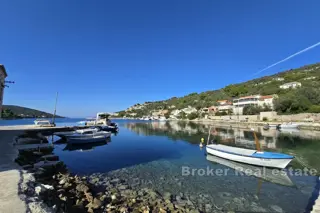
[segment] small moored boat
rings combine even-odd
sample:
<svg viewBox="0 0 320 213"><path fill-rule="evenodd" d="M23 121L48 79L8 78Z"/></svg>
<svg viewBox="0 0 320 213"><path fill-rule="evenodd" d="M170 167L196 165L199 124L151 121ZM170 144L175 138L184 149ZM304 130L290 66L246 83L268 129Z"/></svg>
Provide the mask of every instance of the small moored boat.
<svg viewBox="0 0 320 213"><path fill-rule="evenodd" d="M254 150L228 146L219 144L209 144L211 145L207 145L206 149L207 153L223 158L238 162L243 163L260 166L276 168L280 168L282 169L286 167L292 160L294 157L286 154L271 152L266 152Z"/></svg>
<svg viewBox="0 0 320 213"><path fill-rule="evenodd" d="M226 159L242 163L266 167L277 168L283 169L293 160L293 156L281 153L271 152L265 152L260 150L260 144L256 135L254 131L253 132L257 149L257 150L234 147L218 144L207 144L206 149L207 153ZM209 130L208 142L210 141L210 137L211 127Z"/></svg>
<svg viewBox="0 0 320 213"><path fill-rule="evenodd" d="M284 123L280 125L280 129L298 129L299 128L299 124L290 122L288 123Z"/></svg>
<svg viewBox="0 0 320 213"><path fill-rule="evenodd" d="M34 122L34 123L36 126L45 127L52 127L56 125L49 120L45 119L36 119Z"/></svg>
<svg viewBox="0 0 320 213"><path fill-rule="evenodd" d="M91 143L100 142L105 140L111 136L111 133L109 132L103 131L99 131L99 129L85 129L83 130L77 130L75 134L65 136L69 144L78 144Z"/></svg>
<svg viewBox="0 0 320 213"><path fill-rule="evenodd" d="M207 160L216 163L218 163L233 169L239 172L242 172L249 176L254 176L273 183L286 186L294 186L294 185L290 178L284 170L280 170L276 174L273 170L273 169L256 166L252 165L244 164L232 161L218 157L211 155L207 155Z"/></svg>

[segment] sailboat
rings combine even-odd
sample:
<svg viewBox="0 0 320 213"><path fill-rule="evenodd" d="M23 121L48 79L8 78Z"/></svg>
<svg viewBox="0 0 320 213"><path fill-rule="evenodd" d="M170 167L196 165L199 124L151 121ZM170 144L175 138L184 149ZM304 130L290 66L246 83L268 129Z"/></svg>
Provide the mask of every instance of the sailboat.
<svg viewBox="0 0 320 213"><path fill-rule="evenodd" d="M281 153L271 152L265 152L260 150L260 144L256 135L254 131L253 132L255 139L256 146L257 150L234 147L218 144L209 144L211 127L210 126L206 149L207 153L213 155L226 159L238 162L243 163L260 166L267 167L283 169L293 160L293 156Z"/></svg>
<svg viewBox="0 0 320 213"><path fill-rule="evenodd" d="M49 119L36 119L34 122L35 125L41 127L55 127L56 125L55 123L56 109L58 96L58 92L56 95L55 107L53 117L51 122Z"/></svg>

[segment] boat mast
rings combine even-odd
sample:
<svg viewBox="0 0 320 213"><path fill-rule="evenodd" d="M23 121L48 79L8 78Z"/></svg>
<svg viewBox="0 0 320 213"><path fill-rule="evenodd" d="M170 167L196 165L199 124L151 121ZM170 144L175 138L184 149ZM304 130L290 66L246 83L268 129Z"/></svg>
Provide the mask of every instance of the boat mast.
<svg viewBox="0 0 320 213"><path fill-rule="evenodd" d="M255 140L256 147L257 151L261 151L260 144L255 132L254 130L253 133Z"/></svg>
<svg viewBox="0 0 320 213"><path fill-rule="evenodd" d="M56 98L54 112L52 122L54 125L55 123L56 110L58 95L58 91L56 94Z"/></svg>

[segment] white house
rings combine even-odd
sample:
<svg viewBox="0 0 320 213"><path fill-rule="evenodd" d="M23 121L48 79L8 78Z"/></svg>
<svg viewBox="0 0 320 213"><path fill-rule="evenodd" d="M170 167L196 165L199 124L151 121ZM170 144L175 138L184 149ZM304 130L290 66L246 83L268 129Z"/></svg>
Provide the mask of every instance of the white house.
<svg viewBox="0 0 320 213"><path fill-rule="evenodd" d="M233 106L232 102L231 102L227 100L219 100L218 99L217 104L218 102L217 111L222 112L224 111L227 112L230 110L233 110Z"/></svg>
<svg viewBox="0 0 320 213"><path fill-rule="evenodd" d="M299 82L288 82L290 83L286 83L280 86L281 89L285 89L294 88L292 89L299 87L301 87L301 83Z"/></svg>
<svg viewBox="0 0 320 213"><path fill-rule="evenodd" d="M278 78L273 78L273 80L278 81L284 81L284 78L280 77L276 77Z"/></svg>
<svg viewBox="0 0 320 213"><path fill-rule="evenodd" d="M2 112L3 98L4 94L5 82L5 78L7 77L7 73L5 68L4 65L0 64L0 119L2 115Z"/></svg>
<svg viewBox="0 0 320 213"><path fill-rule="evenodd" d="M307 77L302 80L312 80L317 78L314 76L310 76L312 77Z"/></svg>
<svg viewBox="0 0 320 213"><path fill-rule="evenodd" d="M243 108L246 106L260 106L262 107L266 105L273 109L273 100L278 96L274 95L263 96L259 95L254 95L250 96L247 96L238 98L233 100L233 110L234 114L242 114Z"/></svg>

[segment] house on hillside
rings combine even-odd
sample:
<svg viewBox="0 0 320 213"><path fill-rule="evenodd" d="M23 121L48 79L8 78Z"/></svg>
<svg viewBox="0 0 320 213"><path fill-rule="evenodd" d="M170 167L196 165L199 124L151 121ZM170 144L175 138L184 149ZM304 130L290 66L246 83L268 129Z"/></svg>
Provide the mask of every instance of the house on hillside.
<svg viewBox="0 0 320 213"><path fill-rule="evenodd" d="M211 113L209 112L214 113L218 111L218 107L216 106L210 106L212 107L208 107L208 112Z"/></svg>
<svg viewBox="0 0 320 213"><path fill-rule="evenodd" d="M310 76L312 77L307 77L302 80L312 80L317 78L314 76Z"/></svg>
<svg viewBox="0 0 320 213"><path fill-rule="evenodd" d="M231 102L227 100L218 100L217 103L218 103L217 110L219 112L224 112L229 113L227 112L233 111L233 106L232 102Z"/></svg>
<svg viewBox="0 0 320 213"><path fill-rule="evenodd" d="M243 108L246 106L260 106L262 107L266 105L273 109L273 102L274 98L277 98L277 95L271 95L265 96L257 95L254 95L250 96L246 96L238 98L233 100L233 110L234 114L242 114Z"/></svg>
<svg viewBox="0 0 320 213"><path fill-rule="evenodd" d="M290 83L286 83L282 85L280 85L281 90L282 89L287 89L292 88L293 89L299 87L301 87L302 84L299 82L288 82Z"/></svg>
<svg viewBox="0 0 320 213"><path fill-rule="evenodd" d="M5 68L4 65L0 64L0 119L2 116L2 111L4 91L5 85L5 78L8 76Z"/></svg>
<svg viewBox="0 0 320 213"><path fill-rule="evenodd" d="M285 79L281 77L276 77L278 78L273 78L274 81L284 81Z"/></svg>

